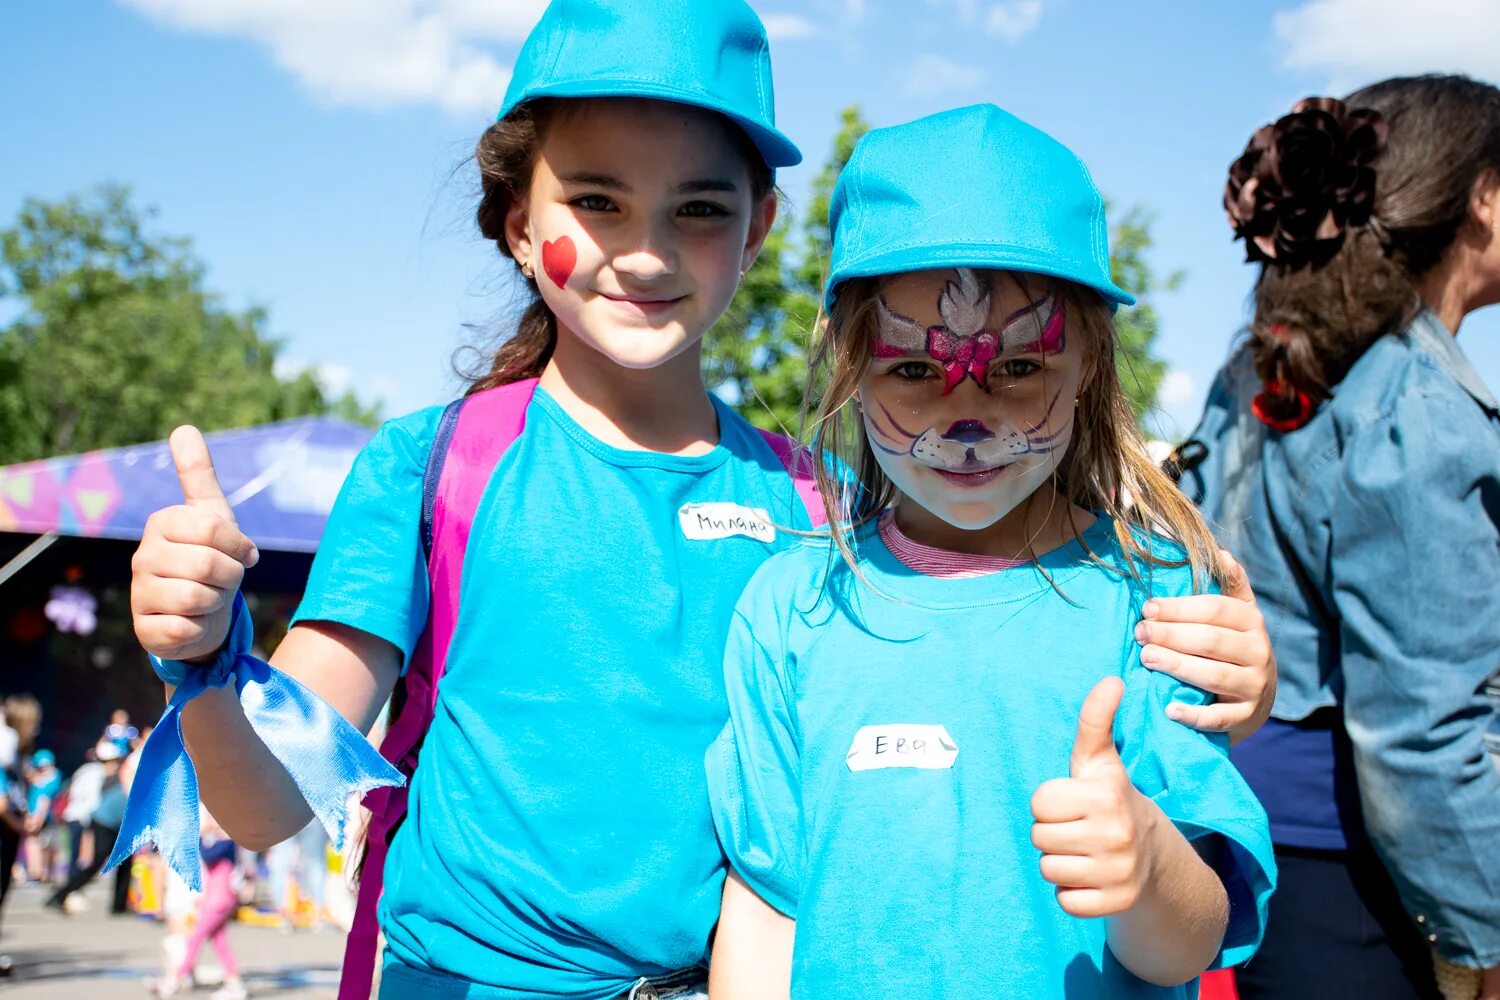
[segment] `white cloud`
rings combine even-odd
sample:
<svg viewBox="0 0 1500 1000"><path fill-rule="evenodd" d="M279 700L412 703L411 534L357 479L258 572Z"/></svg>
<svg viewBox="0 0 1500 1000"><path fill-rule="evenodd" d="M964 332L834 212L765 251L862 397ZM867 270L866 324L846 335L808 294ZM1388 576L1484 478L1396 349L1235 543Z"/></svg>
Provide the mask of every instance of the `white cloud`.
<svg viewBox="0 0 1500 1000"><path fill-rule="evenodd" d="M511 72L483 48L484 43L520 41L537 21L546 0L229 0L118 0L150 18L180 30L249 39L267 47L274 60L317 97L332 104L371 107L431 103L457 114L491 110L499 106Z"/></svg>
<svg viewBox="0 0 1500 1000"><path fill-rule="evenodd" d="M277 379L287 381L295 379L305 372L310 372L326 394L332 397L340 396L354 386L354 372L349 366L337 363L309 364L284 356L276 359L273 365L273 373Z"/></svg>
<svg viewBox="0 0 1500 1000"><path fill-rule="evenodd" d="M1462 72L1490 80L1500 79L1500 0L1425 0L1420 4L1409 0L1311 0L1296 8L1276 14L1272 25L1284 51L1281 62L1288 68L1326 72L1340 82L1339 91L1352 86L1347 80L1363 83L1397 74L1439 71Z"/></svg>
<svg viewBox="0 0 1500 1000"><path fill-rule="evenodd" d="M1042 0L1007 0L991 7L987 15L985 27L988 33L998 36L1009 42L1016 42L1036 28L1042 16Z"/></svg>
<svg viewBox="0 0 1500 1000"><path fill-rule="evenodd" d="M1173 409L1179 408L1194 402L1197 397L1197 384L1190 372L1173 368L1165 374L1159 386L1158 401L1161 406Z"/></svg>
<svg viewBox="0 0 1500 1000"><path fill-rule="evenodd" d="M818 26L803 16L792 14L765 14L761 18L769 37L772 41L805 39L819 36L821 32Z"/></svg>
<svg viewBox="0 0 1500 1000"><path fill-rule="evenodd" d="M928 53L917 58L909 68L906 79L908 88L916 95L922 97L933 97L947 93L972 89L984 81L986 74L981 68L959 64L939 55Z"/></svg>
<svg viewBox="0 0 1500 1000"><path fill-rule="evenodd" d="M951 11L960 24L982 26L983 31L1012 43L1016 42L1036 28L1043 13L1043 0L1003 0L997 3L984 0L926 0L926 6L933 8L944 8Z"/></svg>

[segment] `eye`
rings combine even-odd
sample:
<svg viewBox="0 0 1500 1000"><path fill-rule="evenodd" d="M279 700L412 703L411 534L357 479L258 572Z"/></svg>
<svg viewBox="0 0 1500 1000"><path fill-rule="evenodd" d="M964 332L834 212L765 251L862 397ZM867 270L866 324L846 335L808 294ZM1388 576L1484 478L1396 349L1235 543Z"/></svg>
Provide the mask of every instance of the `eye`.
<svg viewBox="0 0 1500 1000"><path fill-rule="evenodd" d="M1043 366L1040 362L1030 359L1011 359L1000 363L997 368L998 372L1010 378L1024 378L1042 370Z"/></svg>
<svg viewBox="0 0 1500 1000"><path fill-rule="evenodd" d="M589 212L609 212L615 210L615 205L609 198L598 194L587 194L571 200L569 204L573 207Z"/></svg>
<svg viewBox="0 0 1500 1000"><path fill-rule="evenodd" d="M930 366L922 362L914 361L907 361L896 365L888 370L888 374L907 381L920 381L927 378L933 374Z"/></svg>
<svg viewBox="0 0 1500 1000"><path fill-rule="evenodd" d="M680 214L692 218L702 219L727 217L732 213L723 206L715 203L704 201L696 201L685 204L680 210Z"/></svg>

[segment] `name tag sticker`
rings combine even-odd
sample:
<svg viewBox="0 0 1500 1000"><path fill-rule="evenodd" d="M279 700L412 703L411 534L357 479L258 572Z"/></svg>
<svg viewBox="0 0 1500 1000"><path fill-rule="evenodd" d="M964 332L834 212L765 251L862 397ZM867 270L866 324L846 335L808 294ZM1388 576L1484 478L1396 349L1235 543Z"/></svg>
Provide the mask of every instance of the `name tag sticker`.
<svg viewBox="0 0 1500 1000"><path fill-rule="evenodd" d="M687 503L678 510L682 533L690 540L712 540L744 535L763 542L772 542L775 537L775 530L766 511L728 502Z"/></svg>
<svg viewBox="0 0 1500 1000"><path fill-rule="evenodd" d="M888 724L861 727L855 735L845 760L849 769L856 772L895 767L930 769L952 769L959 749L943 725Z"/></svg>

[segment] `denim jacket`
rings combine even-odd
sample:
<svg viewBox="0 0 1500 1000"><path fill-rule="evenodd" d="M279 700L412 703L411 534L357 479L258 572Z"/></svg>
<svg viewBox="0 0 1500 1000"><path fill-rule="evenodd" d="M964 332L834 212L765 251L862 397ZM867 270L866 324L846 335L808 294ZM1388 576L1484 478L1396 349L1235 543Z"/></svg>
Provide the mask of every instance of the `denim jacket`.
<svg viewBox="0 0 1500 1000"><path fill-rule="evenodd" d="M1414 920L1442 956L1465 966L1500 965L1500 759L1485 752L1497 746L1500 666L1500 409L1452 337L1432 313L1423 310L1405 330L1383 337L1367 350L1304 428L1274 432L1250 415L1249 402L1262 386L1242 347L1217 377L1195 436L1180 452L1188 465L1181 484L1249 573L1277 654L1280 675L1273 716L1294 722L1328 705L1340 707L1353 750L1364 824Z"/></svg>

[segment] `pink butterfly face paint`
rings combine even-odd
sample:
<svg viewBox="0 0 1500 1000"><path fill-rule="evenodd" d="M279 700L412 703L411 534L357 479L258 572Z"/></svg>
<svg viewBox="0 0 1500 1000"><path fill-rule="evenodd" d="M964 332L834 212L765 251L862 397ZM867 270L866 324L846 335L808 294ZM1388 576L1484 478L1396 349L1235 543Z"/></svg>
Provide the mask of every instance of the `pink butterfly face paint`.
<svg viewBox="0 0 1500 1000"><path fill-rule="evenodd" d="M1081 359L1067 350L1065 301L1059 289L1035 279L1011 281L992 272L963 269L905 274L887 283L876 305L878 329L871 366L859 387L866 432L878 463L903 494L953 525L968 528L987 527L1009 513L1049 478L1071 441L1075 398L1081 377Z"/></svg>

